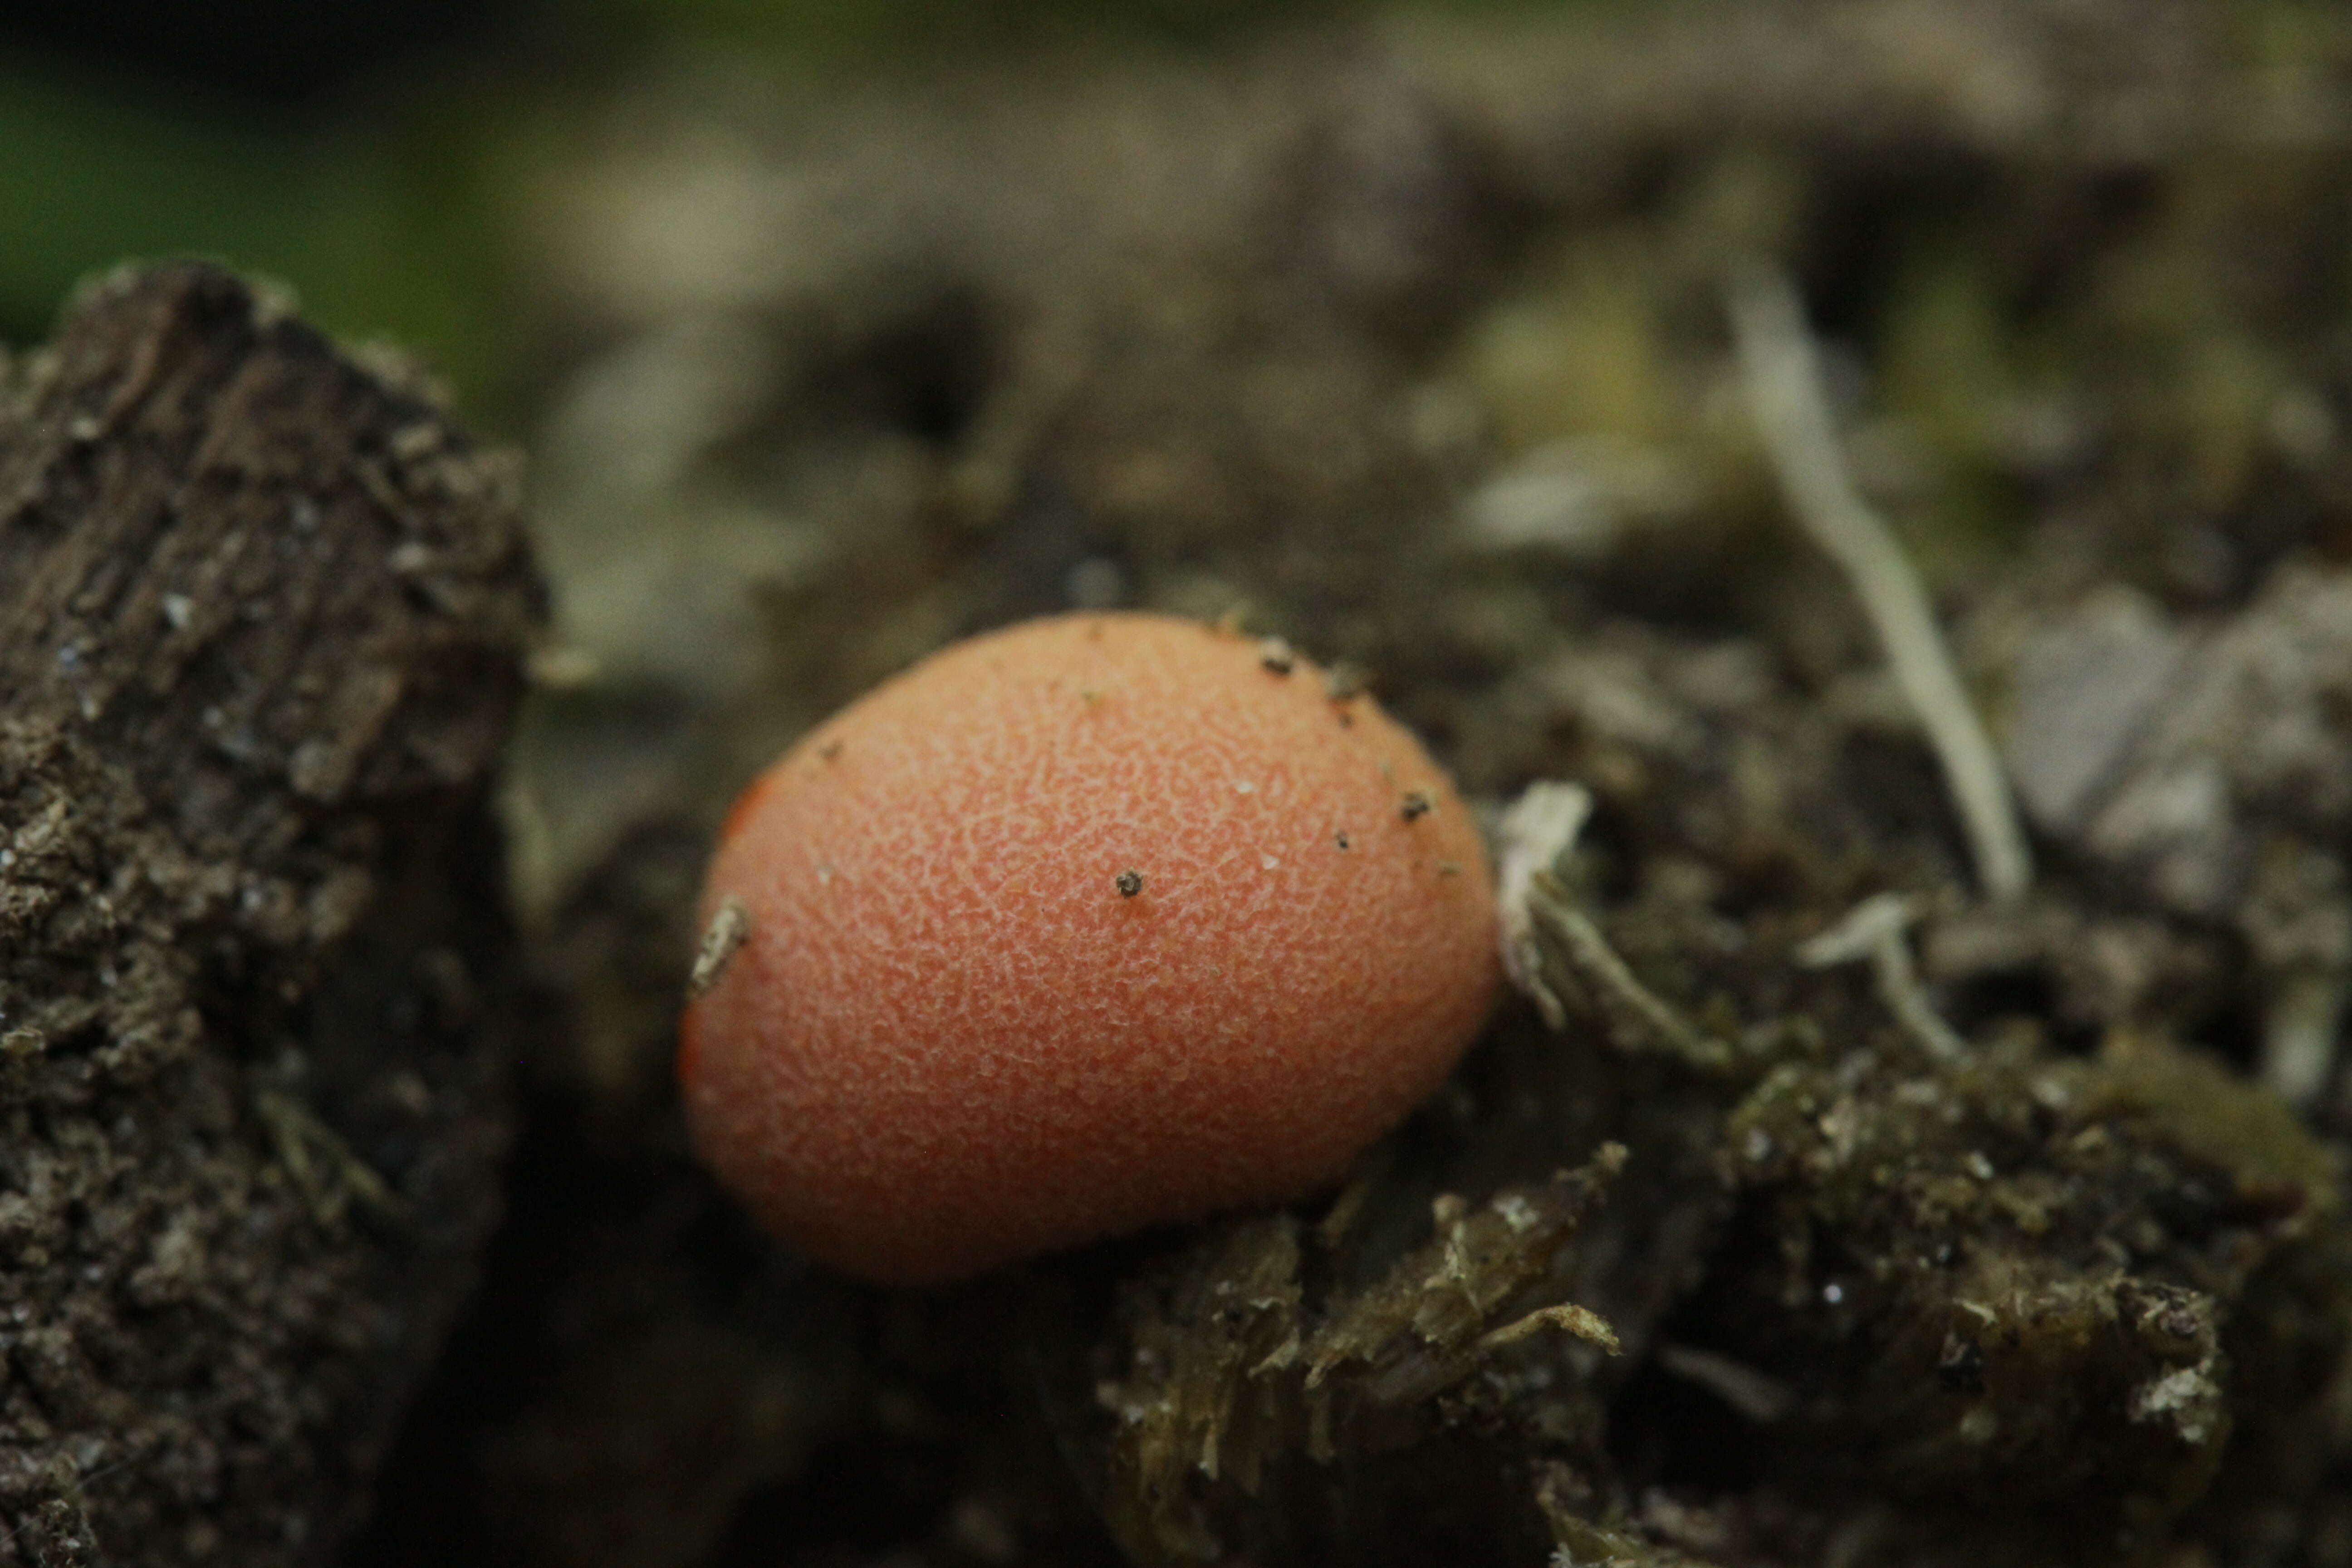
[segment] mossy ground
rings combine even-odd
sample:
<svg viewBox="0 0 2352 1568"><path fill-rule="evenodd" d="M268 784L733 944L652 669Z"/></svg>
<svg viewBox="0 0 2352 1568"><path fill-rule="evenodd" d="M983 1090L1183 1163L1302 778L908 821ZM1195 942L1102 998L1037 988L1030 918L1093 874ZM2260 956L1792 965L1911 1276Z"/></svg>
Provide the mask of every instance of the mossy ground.
<svg viewBox="0 0 2352 1568"><path fill-rule="evenodd" d="M2020 4L1815 5L1302 31L1209 57L1082 53L786 104L738 76L649 89L614 145L540 195L550 371L536 474L561 639L515 756L517 871L543 970L570 1004L562 1045L532 1061L514 1221L439 1392L420 1409L363 1562L618 1565L1169 1562L2333 1564L2352 1561L2344 1366L2352 1297L2338 1154L2352 1112L2330 1058L2352 952L2352 158L2338 132L2352 33L2326 7ZM888 1297L828 1281L750 1233L688 1163L667 1073L699 858L730 793L794 733L950 637L1077 603L1226 614L1362 669L1481 801L1566 778L1595 800L1560 892L1675 1015L1733 1049L1702 1071L1574 988L1559 1035L1521 1004L1336 1201L1123 1243L943 1296ZM1789 522L1750 428L1722 310L1726 268L1778 256L1809 301L1859 484L1898 529L2021 792L2042 870L2022 903L1986 904L1940 774L1843 578ZM1923 1000L1966 1047L1939 1053L1859 965L1810 966L1802 946L1881 893L1907 896Z"/></svg>

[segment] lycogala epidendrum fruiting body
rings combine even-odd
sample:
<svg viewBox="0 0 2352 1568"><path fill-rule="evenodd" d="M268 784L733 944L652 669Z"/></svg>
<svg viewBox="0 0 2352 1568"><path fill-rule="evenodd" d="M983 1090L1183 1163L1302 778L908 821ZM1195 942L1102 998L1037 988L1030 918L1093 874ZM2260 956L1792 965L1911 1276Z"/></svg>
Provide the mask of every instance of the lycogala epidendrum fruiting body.
<svg viewBox="0 0 2352 1568"><path fill-rule="evenodd" d="M1039 620L953 646L886 684L811 733L747 790L728 821L702 896L705 942L682 1031L680 1070L698 1152L769 1227L824 1263L882 1282L933 1283L1103 1237L1315 1192L1442 1081L1486 1015L1498 974L1490 871L1476 826L1445 776L1403 728L1286 647L1169 616L1121 613Z"/></svg>

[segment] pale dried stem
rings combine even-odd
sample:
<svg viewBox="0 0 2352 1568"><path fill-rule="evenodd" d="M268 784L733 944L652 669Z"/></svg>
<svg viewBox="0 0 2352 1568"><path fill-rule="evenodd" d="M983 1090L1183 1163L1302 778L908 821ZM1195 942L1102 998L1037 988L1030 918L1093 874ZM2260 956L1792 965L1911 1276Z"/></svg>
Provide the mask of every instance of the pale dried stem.
<svg viewBox="0 0 2352 1568"><path fill-rule="evenodd" d="M1845 572L1875 629L1903 693L1926 730L1958 806L1982 888L1992 900L2019 899L2032 884L2032 857L2002 771L1979 716L1958 680L1918 574L1886 525L1860 497L1838 445L1813 344L1795 289L1780 269L1757 260L1736 269L1727 289L1728 310L1753 414L1790 509L1806 531Z"/></svg>

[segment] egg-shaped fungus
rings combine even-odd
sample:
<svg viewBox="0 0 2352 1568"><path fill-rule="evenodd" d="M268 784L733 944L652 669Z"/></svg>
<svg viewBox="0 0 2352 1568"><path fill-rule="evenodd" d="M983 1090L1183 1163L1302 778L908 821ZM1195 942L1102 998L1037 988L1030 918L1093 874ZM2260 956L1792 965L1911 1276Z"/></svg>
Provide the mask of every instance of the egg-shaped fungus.
<svg viewBox="0 0 2352 1568"><path fill-rule="evenodd" d="M952 646L885 684L808 735L747 790L729 817L701 898L706 943L681 1031L679 1069L698 1152L768 1227L825 1264L879 1282L939 1282L1095 1238L1314 1192L1441 1082L1487 1013L1498 974L1490 871L1475 824L1448 781L1407 731L1288 649L1166 616L1097 613L1031 622Z"/></svg>

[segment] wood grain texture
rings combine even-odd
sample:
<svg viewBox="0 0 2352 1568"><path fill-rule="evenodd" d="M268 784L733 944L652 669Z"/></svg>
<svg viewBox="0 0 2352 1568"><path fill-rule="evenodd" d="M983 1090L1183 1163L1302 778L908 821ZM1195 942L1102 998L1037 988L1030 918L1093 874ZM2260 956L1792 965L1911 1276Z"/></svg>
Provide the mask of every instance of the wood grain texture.
<svg viewBox="0 0 2352 1568"><path fill-rule="evenodd" d="M364 1510L372 1469L404 1397L463 1298L496 1211L495 1164L509 1135L502 1065L513 1053L519 982L488 795L542 598L520 525L515 464L473 449L426 396L378 377L222 271L173 264L98 282L0 390L0 1564L324 1562Z"/></svg>

